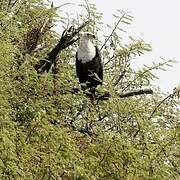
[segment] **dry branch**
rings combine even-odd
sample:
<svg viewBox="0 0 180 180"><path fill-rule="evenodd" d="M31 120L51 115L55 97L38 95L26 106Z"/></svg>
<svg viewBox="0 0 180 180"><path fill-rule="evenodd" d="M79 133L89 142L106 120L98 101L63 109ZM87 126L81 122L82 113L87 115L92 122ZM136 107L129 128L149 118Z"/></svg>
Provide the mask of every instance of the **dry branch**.
<svg viewBox="0 0 180 180"><path fill-rule="evenodd" d="M121 98L127 97L140 95L147 94L153 94L153 90L151 89L139 89L141 90L136 90L124 93L120 94L119 93L119 97L123 97Z"/></svg>
<svg viewBox="0 0 180 180"><path fill-rule="evenodd" d="M153 94L153 90L151 89L140 89L138 90L130 91L123 93L117 93L116 91L117 96L121 98L123 98L135 96L147 94ZM97 101L109 100L111 98L111 94L107 91L101 94L97 92L96 97L95 97ZM73 94L76 94L81 91L80 90L79 88L74 88L71 90L67 92L69 92ZM90 97L90 93L86 92L83 92L89 97Z"/></svg>
<svg viewBox="0 0 180 180"><path fill-rule="evenodd" d="M36 64L34 66L37 72L40 73L49 72L50 69L52 65L56 60L57 59L57 55L64 49L65 49L71 45L79 39L74 37L89 23L88 21L84 23L81 26L76 29L72 26L68 29L64 30L58 43L51 51L51 52L48 53L46 58L41 60Z"/></svg>
<svg viewBox="0 0 180 180"><path fill-rule="evenodd" d="M118 97L122 98L134 96L148 94L153 94L153 90L151 89L140 89L138 90L130 91L123 93L117 93ZM111 94L108 92L106 92L102 95L98 96L98 101L101 100L109 100L107 99L111 98Z"/></svg>

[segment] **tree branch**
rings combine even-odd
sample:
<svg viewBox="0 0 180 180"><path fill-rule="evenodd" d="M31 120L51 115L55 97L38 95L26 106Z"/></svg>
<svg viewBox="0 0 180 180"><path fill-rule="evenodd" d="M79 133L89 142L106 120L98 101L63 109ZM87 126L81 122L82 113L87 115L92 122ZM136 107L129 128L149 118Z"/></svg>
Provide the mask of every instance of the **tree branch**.
<svg viewBox="0 0 180 180"><path fill-rule="evenodd" d="M146 69L135 77L134 78L131 82L130 80L128 84L127 85L127 86L124 87L122 91L124 91L131 86L131 84L137 80L139 80L137 79L143 77L146 73L151 72L153 70L155 70L162 66L166 65L168 62L171 62L171 60L167 60L167 61L160 63L156 64L153 66Z"/></svg>
<svg viewBox="0 0 180 180"><path fill-rule="evenodd" d="M11 8L15 6L15 5L18 1L19 0L15 0L13 3L12 0L9 0L8 3L8 7L12 6L11 7Z"/></svg>
<svg viewBox="0 0 180 180"><path fill-rule="evenodd" d="M128 97L141 95L148 94L153 94L153 90L151 89L140 89L138 90L130 91L123 93L116 93L120 98L124 98ZM106 92L102 93L104 94L97 93L96 95L96 99L97 101L104 100L109 100L110 97L111 99L111 95L108 91ZM74 89L67 91L73 94L77 94L80 90L79 88L72 88ZM85 93L89 98L89 93L85 92Z"/></svg>
<svg viewBox="0 0 180 180"><path fill-rule="evenodd" d="M159 102L159 103L154 109L149 118L150 120L154 114L163 103L168 100L174 97L174 95L175 97L177 93L178 95L179 91L178 89L175 89L174 92L165 97L164 99Z"/></svg>
<svg viewBox="0 0 180 180"><path fill-rule="evenodd" d="M123 93L117 93L117 94L120 98L124 98L134 96L148 94L153 94L153 90L151 89L138 89L140 90L136 90ZM107 99L111 98L111 96L109 92L105 92L104 94L97 97L98 101L101 100L109 100Z"/></svg>
<svg viewBox="0 0 180 180"><path fill-rule="evenodd" d="M117 28L119 24L125 16L126 14L125 12L120 18L114 28L111 33L105 41L101 48L100 47L100 52L102 50L109 40Z"/></svg>
<svg viewBox="0 0 180 180"><path fill-rule="evenodd" d="M81 25L81 26L76 29L72 26L68 29L64 30L58 43L52 50L48 53L46 58L41 60L36 64L35 63L34 67L38 73L50 72L49 71L52 65L56 60L57 59L57 55L64 49L65 49L71 45L79 39L80 38L76 38L75 40L75 36L90 22L88 21L87 21Z"/></svg>
<svg viewBox="0 0 180 180"><path fill-rule="evenodd" d="M124 93L120 94L119 93L119 97L123 97L121 98L127 97L140 95L147 94L153 94L153 90L151 89L139 89L141 90L136 90Z"/></svg>

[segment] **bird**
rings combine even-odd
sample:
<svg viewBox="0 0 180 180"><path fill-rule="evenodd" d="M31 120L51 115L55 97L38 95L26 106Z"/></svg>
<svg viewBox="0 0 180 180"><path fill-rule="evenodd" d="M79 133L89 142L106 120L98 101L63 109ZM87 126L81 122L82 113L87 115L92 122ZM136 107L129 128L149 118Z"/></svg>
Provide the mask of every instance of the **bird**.
<svg viewBox="0 0 180 180"><path fill-rule="evenodd" d="M76 53L76 73L79 79L79 81L81 85L82 90L89 89L92 96L92 97L96 97L95 96L96 87L99 85L102 85L103 77L103 65L100 51L96 45L94 45L92 41L95 40L96 36L93 33L89 32L81 32L80 34L80 38L79 45L78 49Z"/></svg>

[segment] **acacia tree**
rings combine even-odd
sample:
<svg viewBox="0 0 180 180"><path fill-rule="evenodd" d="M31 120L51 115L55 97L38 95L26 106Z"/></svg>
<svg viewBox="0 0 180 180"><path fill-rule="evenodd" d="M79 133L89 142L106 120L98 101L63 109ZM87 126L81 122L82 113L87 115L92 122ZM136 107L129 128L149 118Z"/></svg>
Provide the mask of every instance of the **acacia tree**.
<svg viewBox="0 0 180 180"><path fill-rule="evenodd" d="M177 179L180 173L179 164L179 89L175 87L171 94L167 95L152 87L151 82L156 78L152 71L164 68L164 66L171 65L172 60L164 60L160 63L147 66L136 72L131 66L131 61L151 50L150 45L142 40L129 37L129 44L123 43L124 29L132 22L132 16L122 11L116 11L114 26L107 25L111 30L111 34L105 35L105 39L97 42L103 57L105 76L103 86L98 88L99 94L94 104L80 89L75 72L75 54L78 42L78 31L89 31L102 34L101 29L103 22L101 22L102 15L96 8L94 4L86 3L80 7L87 9L87 15L82 15L76 20L59 17L56 12L58 8L47 2L40 0L19 1L1 0L0 5L1 10L0 17L0 35L1 39L0 50L0 154L0 179ZM64 29L60 37L52 29L58 16L60 20Z"/></svg>

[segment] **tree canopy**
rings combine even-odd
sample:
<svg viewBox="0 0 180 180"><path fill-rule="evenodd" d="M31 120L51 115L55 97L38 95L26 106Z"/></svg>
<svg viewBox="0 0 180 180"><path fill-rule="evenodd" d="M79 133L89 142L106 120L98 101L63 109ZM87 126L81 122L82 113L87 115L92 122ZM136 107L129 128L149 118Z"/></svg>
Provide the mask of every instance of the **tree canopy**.
<svg viewBox="0 0 180 180"><path fill-rule="evenodd" d="M79 14L77 18L72 18L58 13L61 7L54 7L51 2L42 0L0 0L0 7L0 138L0 179L80 179L125 179L129 180L138 179L178 179L180 175L180 159L179 102L179 88L175 87L170 94L164 94L156 87L152 86L153 79L159 78L154 75L154 70L164 70L167 66L171 66L174 61L164 59L159 63L154 63L150 66L145 65L139 70L134 70L131 65L131 61L138 61L138 57L151 51L151 46L142 39L136 39L130 36L125 41L125 31L133 20L131 14L118 10L114 15L114 24L107 25L111 33L104 35L100 28L105 25L102 21L103 14L99 12L95 5L87 2L79 6L86 10L87 14ZM98 88L99 95L94 103L80 88L75 71L75 54L78 43L78 35L79 31L89 31L103 37L96 42L102 53L104 68L104 78L103 85ZM58 21L62 28L62 34L57 34L53 28Z"/></svg>

